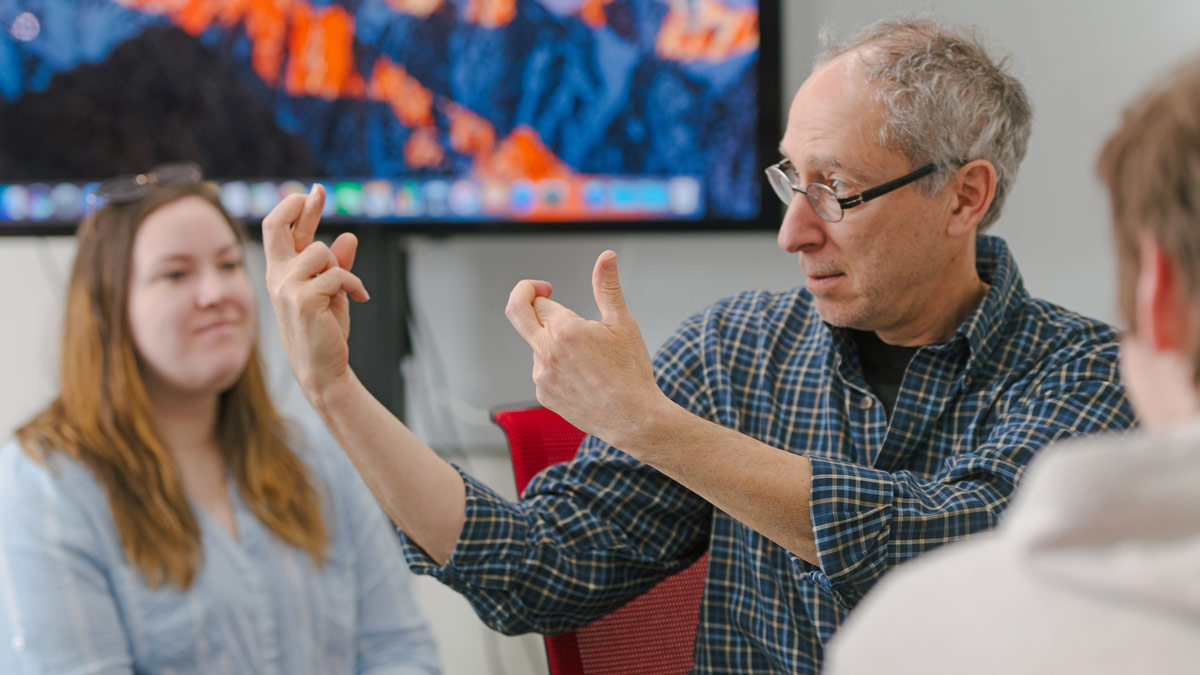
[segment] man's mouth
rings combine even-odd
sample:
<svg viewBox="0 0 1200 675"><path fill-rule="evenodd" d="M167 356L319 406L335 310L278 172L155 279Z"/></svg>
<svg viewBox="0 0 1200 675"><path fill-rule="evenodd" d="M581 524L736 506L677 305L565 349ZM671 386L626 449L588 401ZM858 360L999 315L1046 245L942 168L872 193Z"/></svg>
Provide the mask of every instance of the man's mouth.
<svg viewBox="0 0 1200 675"><path fill-rule="evenodd" d="M807 274L806 287L810 292L816 293L820 293L826 290L831 290L833 285L837 283L844 275L844 273L834 272L830 273L822 272L823 273L811 274Z"/></svg>

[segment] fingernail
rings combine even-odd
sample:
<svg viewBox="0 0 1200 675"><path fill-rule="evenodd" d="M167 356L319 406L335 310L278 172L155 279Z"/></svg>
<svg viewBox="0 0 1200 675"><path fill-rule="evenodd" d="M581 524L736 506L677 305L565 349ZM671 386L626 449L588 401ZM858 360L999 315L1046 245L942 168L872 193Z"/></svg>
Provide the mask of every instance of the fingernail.
<svg viewBox="0 0 1200 675"><path fill-rule="evenodd" d="M601 268L606 271L611 271L615 267L617 255L613 253L602 259L601 264Z"/></svg>

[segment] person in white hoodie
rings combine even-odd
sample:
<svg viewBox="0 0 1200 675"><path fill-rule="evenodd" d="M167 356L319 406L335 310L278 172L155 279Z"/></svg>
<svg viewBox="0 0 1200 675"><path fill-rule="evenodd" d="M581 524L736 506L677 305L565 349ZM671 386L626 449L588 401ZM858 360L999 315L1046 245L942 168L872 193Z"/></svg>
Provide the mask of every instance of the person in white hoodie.
<svg viewBox="0 0 1200 675"><path fill-rule="evenodd" d="M1130 329L1121 344L1121 376L1144 428L1140 432L1075 439L1047 452L1031 466L997 529L932 553L897 569L869 593L830 644L825 673L1200 673L1200 171L1200 57L1195 58L1133 103L1101 154L1097 168L1110 193L1118 261L1121 311Z"/></svg>

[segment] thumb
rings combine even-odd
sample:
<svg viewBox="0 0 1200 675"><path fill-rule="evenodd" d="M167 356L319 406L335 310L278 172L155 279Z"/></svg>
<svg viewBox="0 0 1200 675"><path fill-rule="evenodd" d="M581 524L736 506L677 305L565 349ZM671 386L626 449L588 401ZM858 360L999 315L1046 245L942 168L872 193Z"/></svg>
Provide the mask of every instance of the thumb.
<svg viewBox="0 0 1200 675"><path fill-rule="evenodd" d="M592 283L595 300L601 314L601 319L604 324L615 325L628 311L619 282L616 253L610 250L606 250L600 255L593 270Z"/></svg>

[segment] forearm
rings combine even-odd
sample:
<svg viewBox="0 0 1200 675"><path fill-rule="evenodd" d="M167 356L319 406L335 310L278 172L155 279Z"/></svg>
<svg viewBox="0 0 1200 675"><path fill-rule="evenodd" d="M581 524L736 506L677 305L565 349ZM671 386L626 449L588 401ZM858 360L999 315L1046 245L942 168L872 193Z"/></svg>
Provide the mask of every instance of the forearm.
<svg viewBox="0 0 1200 675"><path fill-rule="evenodd" d="M465 488L459 473L419 439L399 420L369 393L351 370L347 369L346 374L309 397L315 408L393 522L440 564L449 560L462 529L465 516Z"/></svg>
<svg viewBox="0 0 1200 675"><path fill-rule="evenodd" d="M696 416L664 397L653 411L643 417L644 422L613 439L613 444L664 473L734 518L808 562L817 564L817 554L809 510L811 475L809 459L770 446L734 430L713 423Z"/></svg>

